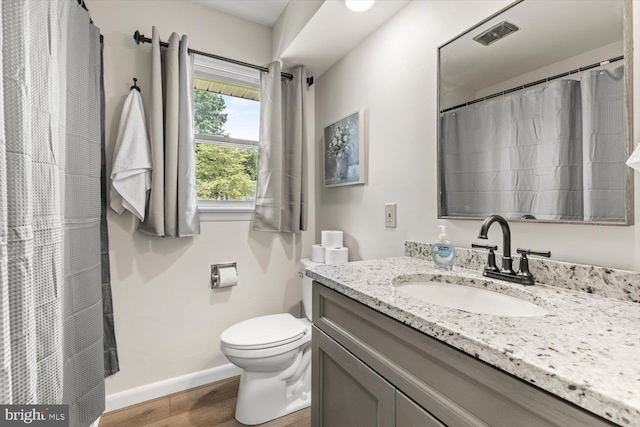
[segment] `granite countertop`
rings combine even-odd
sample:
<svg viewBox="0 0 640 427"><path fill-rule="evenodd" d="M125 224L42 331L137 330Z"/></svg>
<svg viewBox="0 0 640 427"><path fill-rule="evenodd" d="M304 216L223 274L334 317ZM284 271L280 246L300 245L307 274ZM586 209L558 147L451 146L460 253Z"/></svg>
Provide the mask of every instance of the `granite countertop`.
<svg viewBox="0 0 640 427"><path fill-rule="evenodd" d="M625 426L640 426L640 306L636 303L547 285L523 286L485 278L477 271L454 268L454 272L441 272L435 269L432 262L410 257L354 262L343 265L322 265L307 270L307 275L322 284L422 332L615 423ZM536 303L546 309L548 314L541 317L507 317L472 313L429 304L397 291L393 279L401 275L436 275L436 279L442 281L461 281L473 286L482 286Z"/></svg>

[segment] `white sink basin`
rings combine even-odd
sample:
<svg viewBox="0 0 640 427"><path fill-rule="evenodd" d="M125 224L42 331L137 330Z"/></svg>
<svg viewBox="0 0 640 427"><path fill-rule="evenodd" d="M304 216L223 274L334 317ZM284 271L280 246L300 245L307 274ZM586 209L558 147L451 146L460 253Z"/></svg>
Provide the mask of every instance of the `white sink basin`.
<svg viewBox="0 0 640 427"><path fill-rule="evenodd" d="M396 291L432 304L474 313L495 315L499 316L524 317L543 316L547 314L546 310L539 306L530 302L504 294L485 289L462 285L442 282L434 280L418 280L401 281L396 286Z"/></svg>

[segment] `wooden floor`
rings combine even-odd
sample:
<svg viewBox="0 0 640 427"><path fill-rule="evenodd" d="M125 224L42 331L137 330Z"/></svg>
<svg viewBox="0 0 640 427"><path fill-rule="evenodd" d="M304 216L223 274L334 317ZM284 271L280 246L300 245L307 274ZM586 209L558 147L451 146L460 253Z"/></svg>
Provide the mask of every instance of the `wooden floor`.
<svg viewBox="0 0 640 427"><path fill-rule="evenodd" d="M99 427L235 427L244 425L234 419L235 408L239 382L239 376L177 393L107 413L102 417ZM311 426L310 417L310 409L308 408L260 425L271 427L307 427Z"/></svg>

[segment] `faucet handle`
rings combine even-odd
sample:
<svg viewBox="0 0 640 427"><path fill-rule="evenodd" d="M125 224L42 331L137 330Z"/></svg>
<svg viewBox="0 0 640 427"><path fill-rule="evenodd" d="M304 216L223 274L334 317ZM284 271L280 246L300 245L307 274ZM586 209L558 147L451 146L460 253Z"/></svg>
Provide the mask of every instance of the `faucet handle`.
<svg viewBox="0 0 640 427"><path fill-rule="evenodd" d="M531 255L545 257L550 258L551 256L551 252L549 251L536 251L529 249L517 249L517 253L522 255L524 256Z"/></svg>
<svg viewBox="0 0 640 427"><path fill-rule="evenodd" d="M485 249L489 251L487 263L485 267L485 271L499 272L496 263L495 255L494 251L498 249L498 246L493 245L483 245L472 243L472 248L481 249Z"/></svg>
<svg viewBox="0 0 640 427"><path fill-rule="evenodd" d="M535 279L529 269L529 264L527 256L528 255L540 256L549 258L551 255L550 251L535 251L528 249L517 249L517 253L521 254L520 267L520 271L518 272L518 276L520 280L523 285L531 285L535 284Z"/></svg>
<svg viewBox="0 0 640 427"><path fill-rule="evenodd" d="M485 249L490 251L491 252L496 251L498 248L498 246L492 245L484 245L473 243L471 244L472 248L481 249Z"/></svg>

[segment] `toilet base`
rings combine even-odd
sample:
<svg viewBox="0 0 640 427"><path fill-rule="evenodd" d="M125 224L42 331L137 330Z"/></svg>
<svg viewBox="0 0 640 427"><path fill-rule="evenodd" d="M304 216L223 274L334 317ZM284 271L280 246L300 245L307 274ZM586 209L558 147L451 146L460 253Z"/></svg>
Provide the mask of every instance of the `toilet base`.
<svg viewBox="0 0 640 427"><path fill-rule="evenodd" d="M310 344L300 354L299 364L293 375L291 369L286 372L253 372L243 371L240 381L235 417L238 422L248 425L254 425L264 423L310 406L311 402L311 381Z"/></svg>

